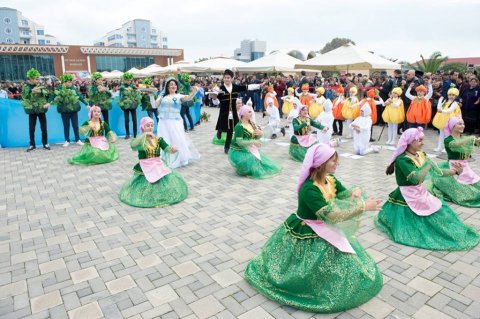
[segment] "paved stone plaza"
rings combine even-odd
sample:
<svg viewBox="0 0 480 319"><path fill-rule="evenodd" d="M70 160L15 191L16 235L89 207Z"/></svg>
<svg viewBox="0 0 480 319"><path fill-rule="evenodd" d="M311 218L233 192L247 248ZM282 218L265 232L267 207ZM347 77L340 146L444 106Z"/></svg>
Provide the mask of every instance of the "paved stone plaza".
<svg viewBox="0 0 480 319"><path fill-rule="evenodd" d="M139 209L127 206L118 200L119 188L131 176L133 167L137 162L137 154L130 150L128 142L122 139L117 142L121 158L113 163L90 167L71 166L65 160L80 148L72 144L68 149L55 144L50 152L39 149L27 154L24 148L0 149L0 318L11 318L218 318L262 319L267 318L414 318L419 319L480 318L480 245L468 252L433 252L395 244L373 226L372 216L364 219L357 235L360 242L378 263L384 279L384 287L374 299L358 308L332 315L315 315L280 305L267 299L249 286L243 279L243 272L249 260L258 253L271 233L296 209L296 182L301 164L288 159L288 138L265 142L264 152L283 165L283 174L271 179L259 181L236 176L221 146L211 144L217 116L217 109L206 109L212 116L210 122L201 125L189 134L202 156L200 160L178 170L188 183L190 194L186 201L171 207L154 209ZM343 158L336 175L346 186L359 185L372 195L385 200L396 184L393 176L388 177L383 173L393 151L384 149L378 154L371 154L361 159ZM463 220L480 230L480 209L463 208L452 204ZM426 152L431 153L438 136L428 130ZM338 148L340 154L353 151L351 140ZM480 172L480 160L471 163L475 171ZM374 137L378 138L379 128L375 127ZM381 140L386 141L386 129Z"/></svg>

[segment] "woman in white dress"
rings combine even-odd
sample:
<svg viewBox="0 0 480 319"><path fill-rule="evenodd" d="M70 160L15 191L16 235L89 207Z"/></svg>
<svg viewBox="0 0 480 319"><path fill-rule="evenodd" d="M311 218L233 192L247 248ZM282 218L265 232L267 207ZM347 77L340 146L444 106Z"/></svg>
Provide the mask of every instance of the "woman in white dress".
<svg viewBox="0 0 480 319"><path fill-rule="evenodd" d="M196 93L196 86L192 87L192 92L188 95L177 94L178 84L175 78L167 78L164 91L155 102L153 95L150 95L152 106L157 107L159 111L159 119L157 129L157 135L162 137L169 145L176 145L179 154L164 154L167 158L167 163L171 168L175 168L188 165L189 161L200 158L200 155L190 139L186 135L184 131L183 122L180 112L181 108L181 103L192 99Z"/></svg>

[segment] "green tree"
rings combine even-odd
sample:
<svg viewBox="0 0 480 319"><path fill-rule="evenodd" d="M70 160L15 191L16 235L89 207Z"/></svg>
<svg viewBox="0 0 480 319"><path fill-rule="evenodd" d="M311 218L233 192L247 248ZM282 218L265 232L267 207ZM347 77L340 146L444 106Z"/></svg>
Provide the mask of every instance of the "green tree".
<svg viewBox="0 0 480 319"><path fill-rule="evenodd" d="M195 63L196 63L204 61L211 59L211 57L209 58L203 57L205 58L201 58L194 62Z"/></svg>
<svg viewBox="0 0 480 319"><path fill-rule="evenodd" d="M328 52L338 48L346 44L352 43L351 44L355 45L355 42L350 39L346 38L335 38L330 41L331 42L326 43L324 47L320 50L321 54L324 54Z"/></svg>
<svg viewBox="0 0 480 319"><path fill-rule="evenodd" d="M464 73L466 72L467 68L467 66L463 63L450 63L448 64L442 65L440 69L446 73L448 73L452 71L456 71L463 74Z"/></svg>
<svg viewBox="0 0 480 319"><path fill-rule="evenodd" d="M420 71L427 72L436 73L447 60L448 60L448 56L442 56L442 55L439 51L435 51L437 52L432 53L430 57L426 60L423 55L420 55L421 59L421 61L417 62L416 65L416 69Z"/></svg>

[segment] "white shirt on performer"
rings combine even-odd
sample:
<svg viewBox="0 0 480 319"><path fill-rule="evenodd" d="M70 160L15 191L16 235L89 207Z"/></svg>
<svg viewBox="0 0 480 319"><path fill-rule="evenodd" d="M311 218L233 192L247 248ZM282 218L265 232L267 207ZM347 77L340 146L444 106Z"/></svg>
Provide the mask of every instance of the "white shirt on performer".
<svg viewBox="0 0 480 319"><path fill-rule="evenodd" d="M323 130L318 130L317 133L317 137L319 142L322 143L327 143L330 141L333 131L333 126L334 118L332 110L332 106L333 106L332 102L328 99L326 99L323 105L324 109L324 112L320 113L318 117L317 117L315 121L328 128L329 129L325 131Z"/></svg>

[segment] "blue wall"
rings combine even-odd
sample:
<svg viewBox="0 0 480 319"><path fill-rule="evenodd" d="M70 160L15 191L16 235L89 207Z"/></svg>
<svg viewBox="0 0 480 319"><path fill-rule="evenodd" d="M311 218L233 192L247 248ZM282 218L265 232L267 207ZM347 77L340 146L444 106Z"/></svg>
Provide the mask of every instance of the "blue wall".
<svg viewBox="0 0 480 319"><path fill-rule="evenodd" d="M13 39L13 43L20 43L19 28L19 23L16 10L8 8L2 8L0 11L0 43L7 43L6 39L9 38ZM5 33L5 28L9 27L13 31L9 34ZM8 24L4 22L5 17L10 19L10 23Z"/></svg>
<svg viewBox="0 0 480 319"><path fill-rule="evenodd" d="M0 99L0 144L2 148L15 147L25 147L29 145L29 139L28 116L24 111L20 101L9 99ZM64 142L63 127L61 117L55 106L51 106L47 114L47 122L48 142L51 144ZM124 115L118 104L114 101L112 110L109 111L109 123L112 130L119 136L125 136ZM195 124L200 120L200 107L201 103L199 101L189 109ZM79 126L88 119L87 108L82 105L82 109L79 113ZM37 146L41 145L41 130L38 120L35 132L35 139ZM137 123L139 126L141 117L147 116L147 111L141 111L141 106L137 110ZM74 138L73 129L71 129L70 139ZM130 132L133 132L132 124L130 119Z"/></svg>

